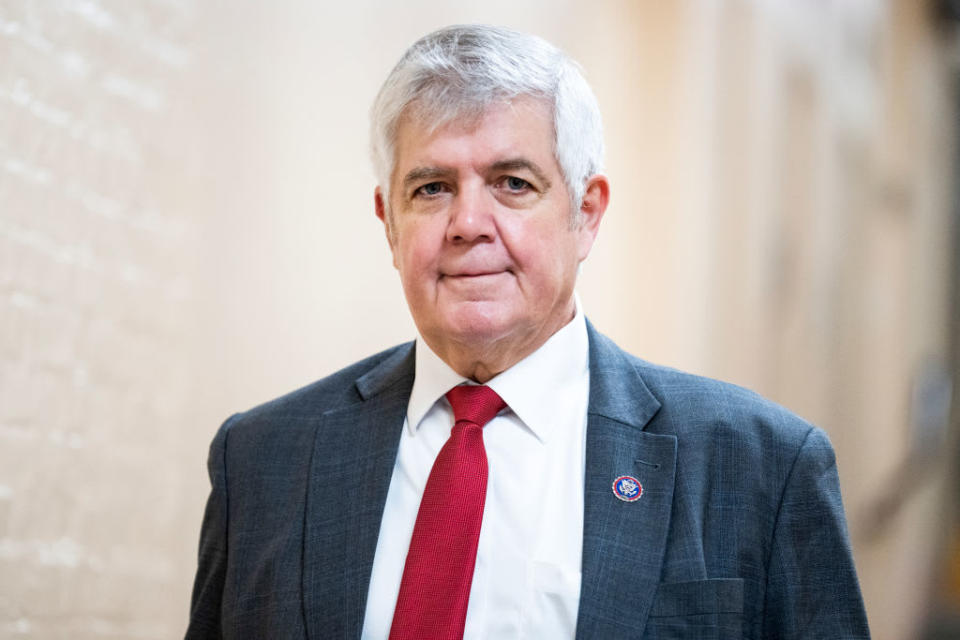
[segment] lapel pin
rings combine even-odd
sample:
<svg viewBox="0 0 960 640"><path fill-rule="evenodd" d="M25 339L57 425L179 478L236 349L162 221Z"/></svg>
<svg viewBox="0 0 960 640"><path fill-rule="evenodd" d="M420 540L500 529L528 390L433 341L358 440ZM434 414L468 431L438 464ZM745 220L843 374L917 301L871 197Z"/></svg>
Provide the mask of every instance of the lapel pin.
<svg viewBox="0 0 960 640"><path fill-rule="evenodd" d="M619 499L626 502L634 502L640 498L643 492L642 486L638 480L631 476L620 476L615 479L612 486L614 495Z"/></svg>

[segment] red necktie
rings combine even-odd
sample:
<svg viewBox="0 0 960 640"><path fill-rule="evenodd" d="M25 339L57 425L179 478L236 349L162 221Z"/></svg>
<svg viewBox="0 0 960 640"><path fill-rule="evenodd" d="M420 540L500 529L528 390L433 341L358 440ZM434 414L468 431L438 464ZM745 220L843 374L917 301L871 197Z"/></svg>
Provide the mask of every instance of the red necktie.
<svg viewBox="0 0 960 640"><path fill-rule="evenodd" d="M481 428L507 405L490 387L461 385L445 394L454 411L455 421L450 437L439 452L429 475L419 509L407 556L391 629L390 640L441 640L462 639L484 507L488 470Z"/></svg>

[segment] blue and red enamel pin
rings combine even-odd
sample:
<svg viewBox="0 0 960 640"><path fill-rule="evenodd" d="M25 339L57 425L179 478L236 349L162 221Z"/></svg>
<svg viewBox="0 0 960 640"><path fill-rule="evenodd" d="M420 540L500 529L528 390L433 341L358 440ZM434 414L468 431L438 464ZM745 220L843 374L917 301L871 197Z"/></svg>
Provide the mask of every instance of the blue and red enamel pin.
<svg viewBox="0 0 960 640"><path fill-rule="evenodd" d="M634 502L640 498L643 492L642 486L637 478L630 476L619 476L614 481L612 487L614 495L619 499L626 502Z"/></svg>

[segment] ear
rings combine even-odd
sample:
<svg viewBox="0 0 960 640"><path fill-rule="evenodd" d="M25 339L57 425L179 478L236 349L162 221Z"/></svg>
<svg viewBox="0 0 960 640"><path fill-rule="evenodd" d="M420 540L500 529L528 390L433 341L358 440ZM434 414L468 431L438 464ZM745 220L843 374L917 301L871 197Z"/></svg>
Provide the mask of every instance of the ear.
<svg viewBox="0 0 960 640"><path fill-rule="evenodd" d="M596 174L586 180L583 201L581 205L579 223L577 228L579 249L579 261L585 260L591 249L597 235L601 221L609 203L610 189L608 178L601 174Z"/></svg>
<svg viewBox="0 0 960 640"><path fill-rule="evenodd" d="M375 208L375 215L384 224L385 235L392 254L394 267L397 268L397 259L395 247L394 235L389 215L387 211L387 207L380 187L376 186L374 194Z"/></svg>

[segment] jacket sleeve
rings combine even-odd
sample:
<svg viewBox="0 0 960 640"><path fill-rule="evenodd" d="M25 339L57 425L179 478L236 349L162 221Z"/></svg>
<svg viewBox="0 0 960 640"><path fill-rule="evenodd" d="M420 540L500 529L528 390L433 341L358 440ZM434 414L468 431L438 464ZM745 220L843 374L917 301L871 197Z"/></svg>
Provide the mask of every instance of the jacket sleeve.
<svg viewBox="0 0 960 640"><path fill-rule="evenodd" d="M201 529L197 571L192 592L190 621L185 636L186 640L212 639L221 637L221 612L228 551L227 537L228 533L228 500L225 461L227 436L232 417L224 423L211 443L208 460L208 469L211 485L211 490L206 506Z"/></svg>
<svg viewBox="0 0 960 640"><path fill-rule="evenodd" d="M775 525L768 568L762 637L768 639L869 639L869 631L853 560L841 498L834 452L825 433L813 427L807 434L797 454L783 491Z"/></svg>

